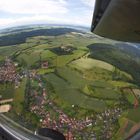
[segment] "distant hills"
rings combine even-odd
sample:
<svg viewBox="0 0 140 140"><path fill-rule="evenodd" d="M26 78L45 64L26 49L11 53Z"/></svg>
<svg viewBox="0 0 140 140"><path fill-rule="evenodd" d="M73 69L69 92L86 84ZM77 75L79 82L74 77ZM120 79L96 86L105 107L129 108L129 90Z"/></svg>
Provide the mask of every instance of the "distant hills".
<svg viewBox="0 0 140 140"><path fill-rule="evenodd" d="M133 76L136 81L136 83L140 83L140 50L137 48L131 46L127 44L124 44L118 43L114 45L107 44L103 43L96 43L88 46L91 52L90 57L93 58L105 61L119 68L124 71L128 72L129 73Z"/></svg>
<svg viewBox="0 0 140 140"><path fill-rule="evenodd" d="M24 31L24 29L18 29L13 31L17 31L19 32L15 33L14 34L12 30L9 34L4 35L0 37L0 46L4 46L15 45L20 44L25 42L27 38L31 37L40 36L46 36L44 35L51 36L57 36L71 32L81 32L75 29L69 28L51 28L49 29L38 29L34 30ZM29 28L27 29L31 29L33 28Z"/></svg>

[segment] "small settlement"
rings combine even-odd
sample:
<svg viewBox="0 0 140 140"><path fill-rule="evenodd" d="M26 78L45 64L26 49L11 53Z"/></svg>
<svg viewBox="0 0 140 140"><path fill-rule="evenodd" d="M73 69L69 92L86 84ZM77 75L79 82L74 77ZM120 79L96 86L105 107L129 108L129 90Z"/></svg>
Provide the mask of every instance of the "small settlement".
<svg viewBox="0 0 140 140"><path fill-rule="evenodd" d="M16 67L17 65L13 62L12 61L10 58L6 58L5 61L0 68L0 83L10 82L15 84L15 88L18 88L20 84L21 77L20 76L16 71ZM11 108L11 105L9 103L13 102L13 99L3 99L2 95L0 98L0 113L8 112Z"/></svg>

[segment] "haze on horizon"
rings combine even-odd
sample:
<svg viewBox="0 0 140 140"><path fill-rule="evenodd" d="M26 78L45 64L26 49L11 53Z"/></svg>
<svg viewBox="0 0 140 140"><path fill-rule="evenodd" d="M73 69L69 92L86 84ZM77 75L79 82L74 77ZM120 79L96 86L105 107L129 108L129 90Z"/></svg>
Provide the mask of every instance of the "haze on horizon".
<svg viewBox="0 0 140 140"><path fill-rule="evenodd" d="M95 0L46 0L0 0L0 26L1 30L3 28L16 26L32 24L61 24L78 25L83 26L90 27L92 19L95 2Z"/></svg>

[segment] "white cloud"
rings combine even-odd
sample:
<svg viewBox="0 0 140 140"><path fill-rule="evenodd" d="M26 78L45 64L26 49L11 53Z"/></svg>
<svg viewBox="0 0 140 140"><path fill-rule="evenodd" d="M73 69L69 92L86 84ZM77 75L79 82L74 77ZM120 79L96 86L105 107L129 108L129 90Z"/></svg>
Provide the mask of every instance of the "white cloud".
<svg viewBox="0 0 140 140"><path fill-rule="evenodd" d="M62 13L60 14L67 13L68 11L68 9L66 7L67 2L64 0L0 0L0 10L5 11L10 13L23 14L53 14L51 13L57 14L58 12L58 14Z"/></svg>
<svg viewBox="0 0 140 140"><path fill-rule="evenodd" d="M78 0L81 1L85 4L82 6L86 8L85 9L76 13L73 13L73 10L71 6L69 9L69 4L71 4L71 1L69 0L0 0L0 11L6 12L9 15L6 17L0 18L0 28L5 28L5 27L21 25L29 24L48 23L67 24L83 25L90 26L92 18L93 11L92 8L88 8L86 7L89 6L94 5L94 0ZM18 16L21 15L21 17ZM83 6L86 5L87 5L87 6Z"/></svg>
<svg viewBox="0 0 140 140"><path fill-rule="evenodd" d="M58 24L79 25L90 26L91 22L91 16L83 15L82 17L80 16L76 16L71 18L55 17L44 15L37 15L29 17L25 16L27 17L15 18L17 19L10 18L6 18L0 19L0 28L4 28L12 26L26 25L31 24Z"/></svg>
<svg viewBox="0 0 140 140"><path fill-rule="evenodd" d="M31 24L44 24L42 23L46 24L44 23L49 24L62 24L81 25L90 26L91 20L90 16L85 16L87 15L82 16L82 18L77 16L70 18L64 18L63 16L61 17L57 16L59 17L55 17L44 15L34 15L36 16L26 17L28 16L14 19L10 18L6 18L0 19L0 28L4 28L12 26L24 25ZM73 22L74 21L76 22Z"/></svg>
<svg viewBox="0 0 140 140"><path fill-rule="evenodd" d="M95 3L95 0L81 0L84 4L90 7L94 7Z"/></svg>

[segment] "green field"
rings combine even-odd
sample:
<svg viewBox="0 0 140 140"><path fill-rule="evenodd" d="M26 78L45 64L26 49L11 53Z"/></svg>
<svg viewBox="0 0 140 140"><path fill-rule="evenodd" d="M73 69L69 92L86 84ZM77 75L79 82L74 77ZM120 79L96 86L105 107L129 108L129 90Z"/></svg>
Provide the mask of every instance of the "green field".
<svg viewBox="0 0 140 140"><path fill-rule="evenodd" d="M70 84L74 87L80 89L87 84L91 83L91 81L88 81L85 79L84 78L79 72L72 69L68 67L63 67L61 68L57 68L56 71L57 75L68 82Z"/></svg>
<svg viewBox="0 0 140 140"><path fill-rule="evenodd" d="M26 53L21 53L23 54L19 55L17 59L19 63L23 63L24 61L25 66L29 66L28 67L32 65L38 61L39 59L39 53L28 54Z"/></svg>
<svg viewBox="0 0 140 140"><path fill-rule="evenodd" d="M25 79L27 78L23 79L19 88L15 89L14 98L13 106L13 110L18 114L20 114L23 110L23 105L25 100L24 99L25 93L26 83L27 79Z"/></svg>
<svg viewBox="0 0 140 140"><path fill-rule="evenodd" d="M135 98L133 94L134 93L129 92L131 93L128 93L125 95L128 101L133 105L134 104L136 99Z"/></svg>
<svg viewBox="0 0 140 140"><path fill-rule="evenodd" d="M96 97L102 99L116 100L120 100L118 99L122 96L121 95L119 92L112 89L106 89L109 87L103 88L99 88L92 86L91 87L90 85L88 94L94 97Z"/></svg>
<svg viewBox="0 0 140 140"><path fill-rule="evenodd" d="M50 68L46 69L40 68L42 69L38 69L37 72L37 73L41 75L45 75L45 74L54 72L54 69L50 69L52 68L48 69Z"/></svg>
<svg viewBox="0 0 140 140"><path fill-rule="evenodd" d="M98 71L96 70L98 67L99 71L103 70L101 71L105 70L108 71L112 72L112 77L114 77L114 79L120 79L125 81L129 81L133 80L132 76L129 74L125 72L118 69L112 65L103 61L98 60L89 58L85 58L85 57L72 62L71 64L70 62L70 66L75 68L81 71L81 69L84 69L86 71L94 70L95 69L97 74ZM107 75L109 75L109 72L108 73Z"/></svg>
<svg viewBox="0 0 140 140"><path fill-rule="evenodd" d="M13 98L15 90L14 88L14 84L8 83L10 84L0 84L0 96L1 94L3 99L8 99Z"/></svg>
<svg viewBox="0 0 140 140"><path fill-rule="evenodd" d="M106 107L106 105L104 101L92 98L85 95L77 89L72 87L71 86L71 85L59 77L54 74L48 74L46 78L47 78L48 82L50 82L52 85L54 89L56 94L61 98L67 102L69 102L71 104L77 105L83 108L84 108L92 110L99 112L104 110Z"/></svg>
<svg viewBox="0 0 140 140"><path fill-rule="evenodd" d="M116 103L117 100L118 102L121 97L122 96L120 91L118 87L112 84L111 83L111 78L106 81L102 79L101 80L91 79L87 79L85 75L78 71L70 67L63 67L61 68L57 68L56 73L59 77L69 83L72 88L76 88L83 92L83 94L87 95L91 97L97 98L101 100L103 99L104 100L108 102L107 100L112 100L112 105ZM96 73L96 76L101 77L101 75ZM123 84L126 86L127 84L124 82ZM108 77L108 73L103 73L106 74ZM91 74L93 73L88 73Z"/></svg>
<svg viewBox="0 0 140 140"><path fill-rule="evenodd" d="M95 67L98 67L106 70L113 71L114 70L114 66L110 65L110 64L103 61L98 60L89 58L83 58L79 59L75 61L74 60L71 64L75 66L76 67L80 67L82 69L83 68L84 69L88 69L86 70L91 69Z"/></svg>
<svg viewBox="0 0 140 140"><path fill-rule="evenodd" d="M125 43L121 43L103 38L98 37L93 34L87 32L85 33L69 28L58 28L32 27L31 29L15 31L11 29L11 33L6 33L5 36L0 35L0 66L2 66L6 57L10 57L13 62L18 64L16 69L18 74L22 77L26 76L28 78L22 78L19 88L14 87L15 82L6 82L2 81L0 84L0 94L4 100L5 99L13 98L12 108L8 115L15 120L21 121L25 121L25 125L26 125L35 130L41 123L39 118L44 117L29 111L35 104L40 105L38 100L43 100L40 98L45 87L47 95L46 103L41 106L45 107L46 111L49 111L53 119L58 117L58 113L57 116L54 108L59 109L71 118L75 118L79 121L88 117L93 120L92 127L87 127L80 132L86 132L87 134L93 132L98 140L107 139L104 137L100 137L100 135L106 135L111 133L112 135L111 139L118 140L126 137L131 129L136 123L140 123L140 107L134 109L134 104L135 98L130 90L126 91L123 89L135 88L139 89L140 77L140 53L138 49L128 45ZM48 62L48 68L42 68L43 62ZM52 103L53 107L48 104ZM106 112L110 112L108 116ZM115 137L112 136L116 133ZM37 97L35 97L37 93Z"/></svg>
<svg viewBox="0 0 140 140"><path fill-rule="evenodd" d="M131 120L132 121L137 122L135 123L140 123L140 106L139 108L133 109L128 110L127 118Z"/></svg>
<svg viewBox="0 0 140 140"><path fill-rule="evenodd" d="M42 50L41 53L41 59L43 60L47 60L49 58L53 58L57 56L52 52L49 50Z"/></svg>
<svg viewBox="0 0 140 140"><path fill-rule="evenodd" d="M137 87L137 86L131 83L126 82L122 81L109 81L110 84L114 86L119 88L126 87Z"/></svg>
<svg viewBox="0 0 140 140"><path fill-rule="evenodd" d="M65 55L57 56L54 61L54 65L58 66L56 67L60 67L64 66L72 61L81 57L86 53L86 51L80 50L77 50L73 51L73 54Z"/></svg>
<svg viewBox="0 0 140 140"><path fill-rule="evenodd" d="M78 35L70 33L66 35L64 35L58 36L54 38L48 40L52 41L51 44L51 46L59 47L60 46L63 44L63 45L66 44L73 44L74 47L80 49L87 50L86 46L90 44L96 42L94 41L99 39L97 38L96 38L93 40L92 36L91 38L85 37Z"/></svg>

